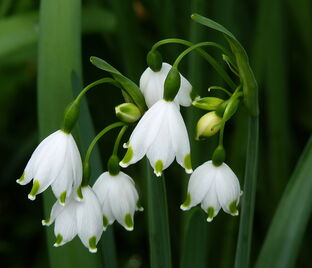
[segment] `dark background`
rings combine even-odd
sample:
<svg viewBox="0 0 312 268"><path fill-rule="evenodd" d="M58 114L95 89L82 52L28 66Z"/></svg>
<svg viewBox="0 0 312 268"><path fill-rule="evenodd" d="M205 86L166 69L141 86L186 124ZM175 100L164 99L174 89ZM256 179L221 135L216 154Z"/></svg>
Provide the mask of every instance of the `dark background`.
<svg viewBox="0 0 312 268"><path fill-rule="evenodd" d="M190 14L195 11L217 21L233 32L246 49L259 85L261 114L260 125L260 145L259 174L253 237L252 259L254 263L279 200L312 129L311 80L312 61L311 0L290 1L275 0L239 1L230 0L188 1L153 1L92 0L83 2L83 6L82 39L84 85L103 77L103 73L89 63L89 57L93 55L103 58L136 82L146 67L145 56L155 41L170 37L183 38L194 41L216 41L225 44L221 35L200 26L195 37ZM27 196L31 186L21 187L14 182L22 173L27 161L38 142L36 95L37 61L37 39L31 39L16 49L13 42L5 49L4 36L15 33L8 21L19 16L30 15L35 17L39 9L39 1L27 0L12 1L0 0L0 164L0 267L45 267L48 263L47 247L45 239L45 230L40 223L43 216L42 200L39 196L35 202L28 201ZM146 212L135 216L135 231L130 234L115 224L115 234L120 267L148 267L148 250ZM212 224L206 224L215 243L206 254L212 267L232 267L235 251L238 219L221 212ZM167 172L167 188L174 266L178 266L178 258L181 245L180 234L182 228L181 213L179 206L184 199L186 185L181 183L181 170L175 163ZM245 156L246 110L242 107L226 129L225 141L229 163L242 182ZM122 102L120 93L112 87L91 90L88 100L95 127L98 132L114 119L114 107ZM181 71L204 96L209 86L222 84L216 73L199 57L194 56L183 61ZM195 155L193 159L194 167L209 159L216 139L212 138L200 144L192 139ZM307 267L310 262L312 231L310 224L303 240L296 267ZM172 63L183 48L177 45L169 45L161 49L165 61ZM113 135L109 136L99 144L104 165L110 153ZM137 165L128 170L135 178L145 207L144 179L137 175ZM198 119L203 113L189 107L190 113L183 108L191 137L193 137L191 114ZM221 57L212 48L211 53L221 61Z"/></svg>

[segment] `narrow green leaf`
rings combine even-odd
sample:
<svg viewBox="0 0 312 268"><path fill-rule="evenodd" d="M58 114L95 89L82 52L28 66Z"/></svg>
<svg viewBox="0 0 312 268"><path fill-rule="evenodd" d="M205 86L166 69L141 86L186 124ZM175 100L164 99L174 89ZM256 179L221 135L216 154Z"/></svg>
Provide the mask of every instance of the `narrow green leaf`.
<svg viewBox="0 0 312 268"><path fill-rule="evenodd" d="M241 214L239 230L239 234L236 253L235 262L235 268L249 268L251 246L253 223L253 219L255 203L256 189L257 176L258 156L258 146L259 124L259 118L249 116L248 134L247 147L247 157L246 161L245 174L243 194L241 204Z"/></svg>
<svg viewBox="0 0 312 268"><path fill-rule="evenodd" d="M90 59L91 63L96 66L96 67L105 71L111 74L116 81L119 82L133 101L139 108L142 113L147 109L144 97L139 88L135 83L126 77L124 76L116 69L104 60L97 57L92 56ZM130 100L126 98L125 97L125 101L129 102Z"/></svg>
<svg viewBox="0 0 312 268"><path fill-rule="evenodd" d="M258 101L258 88L257 83L254 77L254 75L249 64L249 60L247 54L245 50L238 40L235 38L233 34L224 27L216 22L210 19L204 17L198 14L193 14L191 17L193 20L207 27L211 28L224 34L229 44L236 59L236 62L244 92L244 102L251 115L257 116L259 112Z"/></svg>
<svg viewBox="0 0 312 268"><path fill-rule="evenodd" d="M295 170L289 182L277 209L271 224L256 264L257 268L267 267L278 268L288 268L295 267L295 263L300 247L302 239L310 218L312 209L312 182L311 178L312 170L312 136L307 144L305 149L298 162Z"/></svg>
<svg viewBox="0 0 312 268"><path fill-rule="evenodd" d="M39 49L38 91L39 132L41 140L55 130L59 129L65 108L72 99L71 75L74 71L81 78L80 32L80 19L81 5L80 1L72 0L67 1L57 0L54 1L44 0L41 3L40 16ZM50 267L99 267L99 255L91 255L85 247L81 243L78 238L63 247L57 248L52 247L55 240L53 233L53 226L47 229L47 248L49 252ZM55 200L51 192L44 194L44 199L45 215L49 216L51 207Z"/></svg>
<svg viewBox="0 0 312 268"><path fill-rule="evenodd" d="M153 174L148 160L146 158L147 182L147 188L148 210L148 229L149 233L150 253L150 268L157 268L161 267L168 268L172 267L171 258L171 249L170 242L169 225L167 203L165 181L164 175L160 178L156 178Z"/></svg>

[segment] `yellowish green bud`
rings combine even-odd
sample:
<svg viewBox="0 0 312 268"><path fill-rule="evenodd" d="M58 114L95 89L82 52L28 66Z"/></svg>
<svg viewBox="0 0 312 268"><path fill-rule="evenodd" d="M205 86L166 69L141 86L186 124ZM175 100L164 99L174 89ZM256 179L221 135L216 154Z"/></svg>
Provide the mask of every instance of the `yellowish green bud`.
<svg viewBox="0 0 312 268"><path fill-rule="evenodd" d="M203 98L197 99L191 103L191 104L197 108L205 110L216 110L217 108L224 100L216 97L207 97Z"/></svg>
<svg viewBox="0 0 312 268"><path fill-rule="evenodd" d="M214 112L210 112L201 117L198 122L196 128L196 137L195 135L196 140L205 139L203 138L209 137L214 135L220 130L221 124L219 124L222 120L222 118L217 115L216 112L212 111Z"/></svg>
<svg viewBox="0 0 312 268"><path fill-rule="evenodd" d="M117 118L126 123L133 123L137 121L141 116L142 115L139 109L135 104L131 103L124 103L115 107L115 111Z"/></svg>

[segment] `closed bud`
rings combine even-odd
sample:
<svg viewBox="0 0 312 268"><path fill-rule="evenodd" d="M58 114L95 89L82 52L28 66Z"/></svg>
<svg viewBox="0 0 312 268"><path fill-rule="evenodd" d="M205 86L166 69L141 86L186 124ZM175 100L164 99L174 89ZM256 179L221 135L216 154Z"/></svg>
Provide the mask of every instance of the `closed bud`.
<svg viewBox="0 0 312 268"><path fill-rule="evenodd" d="M160 53L156 50L151 50L153 51L148 52L147 57L147 65L155 72L159 72L162 67L162 57Z"/></svg>
<svg viewBox="0 0 312 268"><path fill-rule="evenodd" d="M68 105L67 107L64 114L63 124L62 125L61 130L66 133L71 133L72 130L76 123L78 119L80 109L79 104L79 103L75 101Z"/></svg>
<svg viewBox="0 0 312 268"><path fill-rule="evenodd" d="M223 146L219 145L215 150L212 157L212 161L213 165L217 167L221 165L222 165L225 160L225 158L226 154Z"/></svg>
<svg viewBox="0 0 312 268"><path fill-rule="evenodd" d="M212 136L216 134L219 130L221 126L221 124L222 118L217 115L216 112L209 112L200 118L197 124L196 129L196 140L204 139L206 137Z"/></svg>
<svg viewBox="0 0 312 268"><path fill-rule="evenodd" d="M172 67L167 76L164 83L164 92L163 99L167 101L173 101L177 94L179 90L181 82L180 74L178 70L176 68Z"/></svg>
<svg viewBox="0 0 312 268"><path fill-rule="evenodd" d="M124 103L115 107L115 111L117 118L126 123L132 123L137 121L141 117L141 113L139 109L135 104L131 103Z"/></svg>
<svg viewBox="0 0 312 268"><path fill-rule="evenodd" d="M216 110L217 108L224 100L216 97L207 97L203 98L197 99L191 103L191 104L197 108L205 110Z"/></svg>

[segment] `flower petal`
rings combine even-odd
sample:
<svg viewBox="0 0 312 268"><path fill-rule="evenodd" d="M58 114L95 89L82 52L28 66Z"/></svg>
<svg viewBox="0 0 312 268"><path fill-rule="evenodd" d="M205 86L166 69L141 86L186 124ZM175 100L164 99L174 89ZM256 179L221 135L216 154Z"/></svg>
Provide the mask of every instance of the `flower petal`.
<svg viewBox="0 0 312 268"><path fill-rule="evenodd" d="M218 199L216 188L216 181L213 181L211 186L209 190L202 201L201 204L202 209L208 214L207 222L211 222L215 216L217 216L218 213L221 207L221 206Z"/></svg>
<svg viewBox="0 0 312 268"><path fill-rule="evenodd" d="M201 202L209 191L210 188L214 179L216 171L215 170L212 165L211 161L209 161L196 168L190 178L188 185L188 197L185 203L181 205L181 209L183 210L187 210L194 206L195 206Z"/></svg>
<svg viewBox="0 0 312 268"><path fill-rule="evenodd" d="M109 175L109 172L105 172L99 176L92 188L98 199L102 210L103 220L103 226L105 231L108 226L108 225L112 224L115 220L113 213L110 206L109 198L109 194L111 186L111 175Z"/></svg>
<svg viewBox="0 0 312 268"><path fill-rule="evenodd" d="M95 194L89 186L81 188L84 199L80 202L76 202L77 204L77 226L78 234L82 242L89 250L89 251L93 253L97 251L96 245L100 238L103 231L103 224L102 213L100 205L98 200Z"/></svg>
<svg viewBox="0 0 312 268"><path fill-rule="evenodd" d="M216 192L217 190L218 199L224 211L232 215L238 215L238 211L236 209L236 205L238 205L240 196L240 185L237 177L230 167L228 167L224 162L221 166L217 167L218 170L216 174ZM231 206L231 205L234 201L235 202L234 206L235 204L234 211Z"/></svg>
<svg viewBox="0 0 312 268"><path fill-rule="evenodd" d="M54 232L56 237L56 241L54 245L56 247L63 245L68 242L70 241L76 236L77 232L76 213L77 203L73 200L66 204L57 216L55 220L55 225Z"/></svg>
<svg viewBox="0 0 312 268"><path fill-rule="evenodd" d="M181 79L181 85L178 93L175 99L175 102L179 103L179 105L189 107L187 106L191 106L192 102L191 95L192 90L192 86L189 82L184 76L180 75Z"/></svg>
<svg viewBox="0 0 312 268"><path fill-rule="evenodd" d="M153 142L149 148L147 152L147 157L149 160L151 165L154 169L154 173L158 176L160 176L163 170L167 168L173 161L175 156L170 135L169 128L169 123L166 116L167 112L166 110L158 132Z"/></svg>
<svg viewBox="0 0 312 268"><path fill-rule="evenodd" d="M187 130L185 124L181 115L174 103L170 103L170 110L169 108L167 114L169 121L169 128L173 149L175 153L177 162L183 167L184 167L187 173L191 173L192 169L190 159L190 145Z"/></svg>
<svg viewBox="0 0 312 268"><path fill-rule="evenodd" d="M135 163L141 159L146 153L150 145L152 144L159 129L163 114L164 106L164 101L160 100L147 111L143 116L135 128L130 137L128 148L127 152L120 164L122 167L126 167L131 164Z"/></svg>

